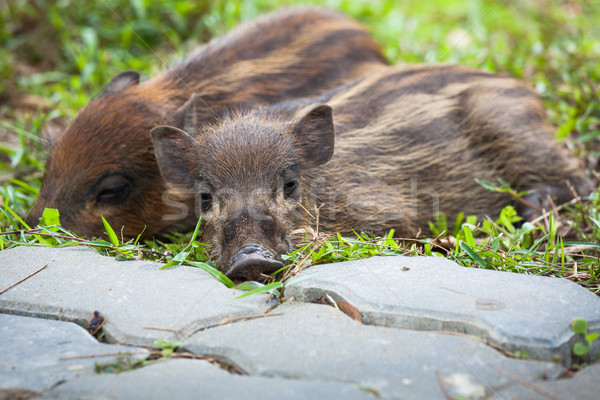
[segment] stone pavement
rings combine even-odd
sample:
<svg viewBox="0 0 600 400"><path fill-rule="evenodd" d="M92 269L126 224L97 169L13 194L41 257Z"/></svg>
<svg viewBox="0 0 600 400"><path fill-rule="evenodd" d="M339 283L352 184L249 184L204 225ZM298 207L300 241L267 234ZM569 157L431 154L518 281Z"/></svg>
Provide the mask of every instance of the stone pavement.
<svg viewBox="0 0 600 400"><path fill-rule="evenodd" d="M286 302L278 306L266 294L235 298L244 292L226 288L203 271L185 266L158 271L159 264L140 261L117 261L84 247L64 248L20 247L0 252L0 291L47 264L43 270L0 295L0 400L28 391L53 399L267 398L288 399L322 398L401 399L597 399L600 392L600 364L591 365L569 378L563 378L564 369L572 364L571 347L580 339L568 329L571 319L578 317L588 320L589 332L600 332L600 298L567 280L465 268L439 257L381 257L309 268L297 282L286 288ZM182 341L182 351L212 359L175 359L148 361L143 367L116 374L95 374L94 363L115 362L117 353L127 352L132 359L143 359L155 340ZM357 322L335 308L311 302L325 296L350 303L359 310L363 323ZM86 326L95 309L107 318L103 330L107 344L98 342L81 326ZM529 354L531 361L506 356L515 351ZM597 356L600 351L599 339L590 353Z"/></svg>

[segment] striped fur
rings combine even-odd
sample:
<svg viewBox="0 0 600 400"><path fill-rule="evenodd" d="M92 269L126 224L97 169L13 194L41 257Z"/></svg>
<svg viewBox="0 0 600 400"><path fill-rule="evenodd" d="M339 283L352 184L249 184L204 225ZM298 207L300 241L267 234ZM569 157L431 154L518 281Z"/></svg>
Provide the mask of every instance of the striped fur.
<svg viewBox="0 0 600 400"><path fill-rule="evenodd" d="M196 94L193 117L198 121L212 116L222 107L243 103L270 103L321 93L359 76L375 66L386 63L379 48L360 24L340 14L323 9L293 8L265 16L242 26L202 47L186 60L143 84L138 84L138 76L132 72L119 75L109 84L105 92L82 110L61 137L55 142L46 166L44 182L36 204L27 222L35 226L45 207L59 208L63 226L83 236L101 236L104 231L100 216L104 217L127 237L136 237L143 229L145 238L168 230L193 228L197 218L194 208L194 199L187 194L187 189L169 185L161 179L155 160L149 131L152 127L163 124L177 124L191 116L186 114L192 94Z"/></svg>
<svg viewBox="0 0 600 400"><path fill-rule="evenodd" d="M490 192L476 183L476 179L492 181L502 178L518 191L536 189L528 200L543 205L547 193L555 196L557 202L566 201L571 195L564 183L569 180L580 193L592 189L576 159L555 142L537 94L515 79L457 66L407 65L374 69L363 78L318 98L250 109L244 108L224 113L222 120L198 130L191 124L185 130L195 133L193 143L173 149L195 181L198 192L213 195L212 207L203 214L204 240L212 245L214 255L225 271L240 246L258 244L273 253L280 254L293 249L292 231L316 224L309 214L319 206L319 229L330 232L369 231L380 235L394 228L399 235L412 236L427 228L438 212L443 212L452 220L463 210L467 215L494 216L511 200L505 196ZM335 129L335 151L331 160L315 168L303 168L313 154L305 154L301 148L321 135L298 136L300 120L319 103L332 106ZM296 179L300 184L294 195L285 196L282 186ZM165 142L157 146L178 146ZM321 152L318 146L312 146L313 152ZM159 165L172 162L165 158Z"/></svg>

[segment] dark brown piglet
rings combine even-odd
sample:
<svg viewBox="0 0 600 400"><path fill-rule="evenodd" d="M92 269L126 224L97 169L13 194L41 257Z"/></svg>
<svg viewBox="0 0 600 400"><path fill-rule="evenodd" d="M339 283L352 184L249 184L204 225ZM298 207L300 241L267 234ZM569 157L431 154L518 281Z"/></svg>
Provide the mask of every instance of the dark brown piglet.
<svg viewBox="0 0 600 400"><path fill-rule="evenodd" d="M546 207L548 193L561 203L572 196L564 182L569 181L580 193L590 190L591 185L574 157L555 142L537 94L515 79L461 67L417 65L385 68L337 91L312 101L288 103L248 110L229 111L218 123L197 129L192 125L185 128L191 135L175 127L157 127L152 132L159 166L165 179L180 183L194 184L202 203L203 241L209 243L221 270L236 280L257 279L280 268L283 262L281 255L295 248L292 232L315 224L310 214L320 206L319 229L329 232L351 233L351 229L382 234L393 228L400 235L413 235L426 228L439 211L454 219L460 211L481 217L496 215L510 201L504 195L486 191L475 179L494 181L501 177L517 190L535 190L528 197L531 202Z"/></svg>
<svg viewBox="0 0 600 400"><path fill-rule="evenodd" d="M305 8L292 8L263 17L239 27L228 34L205 45L183 62L140 85L138 72L130 71L115 76L100 96L85 107L62 135L55 139L47 164L42 189L27 222L36 225L45 207L58 208L63 226L83 236L101 236L104 231L101 215L118 231L126 237L134 237L144 230L144 238L175 229L184 230L193 228L197 220L195 198L189 194L189 188L169 185L161 178L156 162L149 132L153 127L166 124L180 126L188 119L201 120L212 115L220 108L240 103L270 103L322 93L386 63L379 48L360 24L340 14L328 10Z"/></svg>

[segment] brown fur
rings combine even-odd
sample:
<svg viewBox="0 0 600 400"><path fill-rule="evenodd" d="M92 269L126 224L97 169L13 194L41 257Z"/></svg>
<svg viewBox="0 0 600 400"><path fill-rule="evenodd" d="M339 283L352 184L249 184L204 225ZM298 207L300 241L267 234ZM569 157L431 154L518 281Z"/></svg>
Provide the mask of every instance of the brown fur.
<svg viewBox="0 0 600 400"><path fill-rule="evenodd" d="M574 157L553 142L552 133L537 95L515 79L455 66L412 65L380 68L354 83L311 101L288 103L251 110L232 111L219 122L196 132L193 126L186 127L196 135L179 142L159 140L164 136L184 138L188 136L169 127L158 128L153 134L157 148L173 147L159 163L167 180L170 174L163 166L176 160L186 167L195 181L198 193L213 196L211 207L204 212L205 241L211 244L223 270L227 272L233 256L243 246L258 245L277 255L292 249L292 231L315 224L308 214L320 205L320 229L330 232L370 231L380 235L393 228L400 235L414 235L443 211L451 220L460 212L481 217L495 215L510 201L505 195L489 192L475 182L476 178L494 182L502 176L516 190L537 189L540 204L548 194L556 195L558 201L565 201L571 196L564 183L568 179L581 193L592 188ZM329 152L327 116L318 103L332 106L335 126L335 152L328 163ZM291 194L285 195L284 184L299 181L299 187Z"/></svg>
<svg viewBox="0 0 600 400"><path fill-rule="evenodd" d="M207 44L181 64L142 84L138 84L138 76L132 72L117 76L108 86L104 93L83 109L61 137L55 142L46 166L44 182L36 205L26 222L35 226L45 207L59 208L63 226L83 236L101 236L104 231L100 216L104 216L116 230L121 230L126 237L136 237L145 227L144 238L173 229L191 229L197 221L193 196L189 196L187 188L169 185L160 178L149 133L152 127L163 124L177 125L190 118L201 120L223 107L241 103L271 103L326 91L346 81L356 78L372 67L386 63L380 50L361 25L337 13L325 10L305 8L295 8L275 13L239 27L224 37Z"/></svg>

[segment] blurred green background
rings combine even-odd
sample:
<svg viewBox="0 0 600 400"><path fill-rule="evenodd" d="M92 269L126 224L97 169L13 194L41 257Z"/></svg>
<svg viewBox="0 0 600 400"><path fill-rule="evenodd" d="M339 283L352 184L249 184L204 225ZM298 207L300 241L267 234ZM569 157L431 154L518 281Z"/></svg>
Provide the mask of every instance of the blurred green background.
<svg viewBox="0 0 600 400"><path fill-rule="evenodd" d="M26 215L37 195L43 175L44 163L49 151L41 138L42 130L60 130L92 99L115 74L127 69L138 69L146 79L157 74L169 63L175 63L193 48L260 14L293 4L316 4L344 12L366 24L392 63L456 63L514 76L527 82L540 93L559 138L579 156L591 175L598 175L600 151L600 0L329 0L325 1L223 0L0 0L0 231L0 249L21 244L39 244L36 235L24 235L15 214ZM430 235L442 237L442 231L457 238L455 250L445 255L467 266L567 277L600 294L600 191L587 199L533 226L516 229L513 225L520 218L501 214L499 221L485 220L473 233L486 239L475 242L470 229L461 236L461 225L436 221ZM423 246L412 243L407 253L398 244L372 247L377 241L361 238L349 240L335 240L313 253L311 248L293 257L314 263L338 261L378 254L432 254L432 248L424 238ZM146 254L163 262L171 260L190 239L182 235L172 243L147 243ZM118 257L135 258L138 250L133 244L107 244ZM193 259L205 261L200 245L195 245Z"/></svg>
<svg viewBox="0 0 600 400"><path fill-rule="evenodd" d="M2 0L0 15L0 90L4 101L15 92L35 94L47 98L50 106L69 116L85 104L115 73L129 68L140 69L147 77L161 70L163 61L174 62L192 47L224 33L241 22L286 5L299 4L317 4L345 12L367 25L392 62L453 62L513 75L528 81L549 99L566 103L555 110L566 114L554 117L554 121L562 125L573 113L584 112L591 101L596 101L600 74L600 0L506 0L502 1L468 0L381 1L373 0L286 1L260 0L209 1L205 0L107 0L87 2L72 0Z"/></svg>

